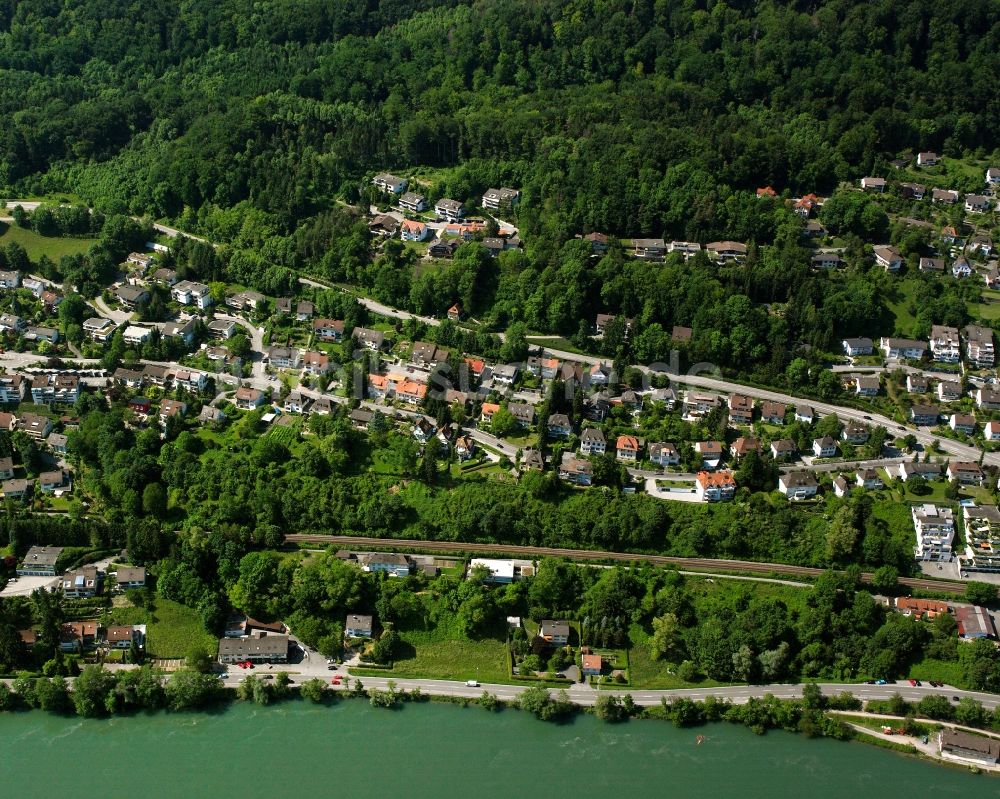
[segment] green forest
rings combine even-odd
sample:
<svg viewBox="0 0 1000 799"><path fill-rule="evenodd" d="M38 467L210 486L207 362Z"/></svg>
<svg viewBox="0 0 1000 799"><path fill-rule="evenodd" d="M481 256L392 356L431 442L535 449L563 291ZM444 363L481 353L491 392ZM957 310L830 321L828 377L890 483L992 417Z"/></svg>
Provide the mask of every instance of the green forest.
<svg viewBox="0 0 1000 799"><path fill-rule="evenodd" d="M156 3L28 0L0 7L0 114L0 189L12 196L66 192L108 214L149 215L228 245L213 255L195 250L177 257L194 278L229 280L272 292L286 289L297 270L358 286L378 299L423 313L441 313L457 299L494 331L516 324L581 338L597 311L638 317L643 334L626 354L641 360L665 359L673 324L694 326L691 360L709 360L769 383L781 382L793 342L828 350L843 335L892 333L891 287L860 263L863 242L888 238L913 254L923 245L864 200L834 203L824 222L846 240L849 269L835 278L810 272L800 221L780 200L757 200L755 188L771 184L781 192L834 194L841 181L887 172L893 156L931 148L950 158L985 159L997 151L1000 11L998 3L783 3L511 0L386 2L291 0L265 7L230 0ZM428 196L472 200L492 185L518 186L524 195L516 216L525 246L492 262L474 243L448 268L415 274L408 250L389 248L372 264L367 228L347 204L376 199L367 179L381 169L416 171ZM630 263L616 246L595 265L575 235L595 230L614 235L749 241L748 268L697 269L670 261L662 266ZM962 290L929 280L914 300L921 326L970 322ZM980 176L953 175L960 191L978 188ZM783 312L769 315L761 304L784 304ZM612 357L624 354L611 342L604 349Z"/></svg>

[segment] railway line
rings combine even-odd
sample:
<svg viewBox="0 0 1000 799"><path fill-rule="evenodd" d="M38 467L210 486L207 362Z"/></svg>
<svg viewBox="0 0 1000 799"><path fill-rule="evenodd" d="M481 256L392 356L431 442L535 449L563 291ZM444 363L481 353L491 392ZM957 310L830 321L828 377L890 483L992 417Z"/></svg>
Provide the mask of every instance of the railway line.
<svg viewBox="0 0 1000 799"><path fill-rule="evenodd" d="M284 536L287 543L308 543L342 547L365 547L374 549L393 550L401 549L431 553L468 553L502 555L528 558L559 557L582 561L644 562L660 566L673 565L694 569L788 575L803 577L816 577L825 571L820 568L741 560L697 558L561 548L472 542L416 540L354 536L334 536L314 534L292 534ZM908 577L899 577L900 584L910 588L945 593L964 594L965 582ZM863 580L870 581L874 575L865 571L862 575Z"/></svg>

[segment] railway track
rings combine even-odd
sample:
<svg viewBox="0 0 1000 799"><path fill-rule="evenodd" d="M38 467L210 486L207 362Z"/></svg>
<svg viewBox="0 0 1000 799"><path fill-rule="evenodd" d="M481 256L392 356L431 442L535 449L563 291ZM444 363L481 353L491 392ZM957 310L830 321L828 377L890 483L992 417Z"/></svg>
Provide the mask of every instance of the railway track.
<svg viewBox="0 0 1000 799"><path fill-rule="evenodd" d="M816 577L825 570L819 568L740 560L694 558L561 548L469 542L436 541L308 534L292 534L284 536L288 543L313 543L327 546L350 547L366 547L374 549L404 549L432 553L470 553L515 556L528 558L549 557L563 557L573 560L588 561L643 562L661 566L674 565L690 569L696 569L788 575L803 577ZM964 594L965 584L961 582L921 578L899 577L900 584L910 588L947 593ZM866 572L861 575L863 580L870 581L874 575Z"/></svg>

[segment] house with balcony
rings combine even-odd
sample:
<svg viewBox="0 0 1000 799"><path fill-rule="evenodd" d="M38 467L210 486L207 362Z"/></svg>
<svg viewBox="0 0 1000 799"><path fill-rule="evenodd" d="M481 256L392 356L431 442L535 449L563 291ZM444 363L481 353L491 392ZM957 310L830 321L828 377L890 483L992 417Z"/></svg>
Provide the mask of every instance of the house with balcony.
<svg viewBox="0 0 1000 799"><path fill-rule="evenodd" d="M643 447L643 440L634 436L626 435L622 435L617 438L616 447L616 459L623 462L634 463L638 461Z"/></svg>
<svg viewBox="0 0 1000 799"><path fill-rule="evenodd" d="M499 188L491 188L486 191L482 197L481 204L484 209L498 211L502 209L512 208L520 202L521 195L519 190L503 187Z"/></svg>
<svg viewBox="0 0 1000 799"><path fill-rule="evenodd" d="M446 198L442 198L435 203L434 212L436 216L448 222L456 222L461 221L464 217L464 211L463 204L457 200Z"/></svg>
<svg viewBox="0 0 1000 799"><path fill-rule="evenodd" d="M916 560L925 561L950 562L953 558L952 545L955 533L954 514L950 508L928 503L912 507L911 512L915 533L916 543L914 554Z"/></svg>
<svg viewBox="0 0 1000 799"><path fill-rule="evenodd" d="M921 360L927 352L928 348L927 342L902 338L882 337L880 343L880 348L887 359L898 359Z"/></svg>
<svg viewBox="0 0 1000 799"><path fill-rule="evenodd" d="M818 458L833 458L837 453L837 441L831 436L827 435L813 440L812 447L814 456Z"/></svg>
<svg viewBox="0 0 1000 799"><path fill-rule="evenodd" d="M408 183L407 179L395 176L390 173L378 173L372 180L373 185L382 192L393 194L402 194L407 187Z"/></svg>
<svg viewBox="0 0 1000 799"><path fill-rule="evenodd" d="M899 271L903 264L903 258L895 247L882 245L873 247L873 252L876 265L880 266L888 272L894 273Z"/></svg>
<svg viewBox="0 0 1000 799"><path fill-rule="evenodd" d="M680 464L680 456L679 452L674 444L669 442L658 442L649 446L649 460L654 463L662 467L674 466Z"/></svg>
<svg viewBox="0 0 1000 799"><path fill-rule="evenodd" d="M955 480L962 485L982 486L985 481L985 476L981 467L976 462L956 461L950 461L946 469L946 476L949 481Z"/></svg>
<svg viewBox="0 0 1000 799"><path fill-rule="evenodd" d="M732 394L729 398L728 405L730 421L736 424L752 424L753 420L754 406L754 399L748 396L737 394Z"/></svg>
<svg viewBox="0 0 1000 799"><path fill-rule="evenodd" d="M603 432L599 428L589 427L583 430L580 437L580 450L582 454L590 456L593 455L603 455L606 451L606 440Z"/></svg>
<svg viewBox="0 0 1000 799"><path fill-rule="evenodd" d="M699 501L712 502L731 500L735 494L736 482L731 472L727 471L710 472L706 471L699 471L696 476L695 487Z"/></svg>
<svg viewBox="0 0 1000 799"><path fill-rule="evenodd" d="M970 436L975 434L977 425L975 416L971 414L955 413L949 418L949 426L953 431L963 433Z"/></svg>
<svg viewBox="0 0 1000 799"><path fill-rule="evenodd" d="M812 474L805 472L792 472L790 473L782 473L779 478L778 491L791 500L799 501L814 498L818 491L818 482Z"/></svg>
<svg viewBox="0 0 1000 799"><path fill-rule="evenodd" d="M653 238L638 238L633 240L633 253L634 257L640 260L651 261L659 261L663 259L666 253L666 244L663 239Z"/></svg>
<svg viewBox="0 0 1000 799"><path fill-rule="evenodd" d="M930 349L933 361L944 363L958 363L960 359L960 342L958 328L942 325L933 325L931 330Z"/></svg>
<svg viewBox="0 0 1000 799"><path fill-rule="evenodd" d="M874 344L871 338L861 337L863 338L852 338L842 340L842 347L846 355L852 357L870 355L874 353Z"/></svg>
<svg viewBox="0 0 1000 799"><path fill-rule="evenodd" d="M995 354L993 332L990 328L977 325L968 325L964 330L967 363L973 368L982 369L992 368L995 363Z"/></svg>
<svg viewBox="0 0 1000 799"><path fill-rule="evenodd" d="M405 211L413 213L418 213L427 209L428 205L427 200L425 196L415 192L409 191L403 193L399 198L398 203L399 207Z"/></svg>

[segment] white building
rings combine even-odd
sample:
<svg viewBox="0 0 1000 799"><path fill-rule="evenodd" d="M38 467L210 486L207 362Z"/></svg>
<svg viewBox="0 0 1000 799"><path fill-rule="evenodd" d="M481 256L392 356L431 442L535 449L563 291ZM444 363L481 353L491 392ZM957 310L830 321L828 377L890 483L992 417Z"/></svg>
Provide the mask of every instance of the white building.
<svg viewBox="0 0 1000 799"><path fill-rule="evenodd" d="M941 507L929 503L911 508L916 538L914 553L916 560L950 562L953 558L952 546L955 530L953 511L949 508Z"/></svg>

